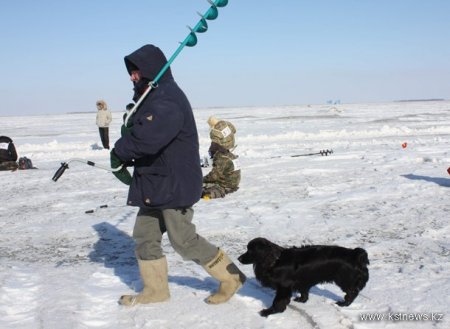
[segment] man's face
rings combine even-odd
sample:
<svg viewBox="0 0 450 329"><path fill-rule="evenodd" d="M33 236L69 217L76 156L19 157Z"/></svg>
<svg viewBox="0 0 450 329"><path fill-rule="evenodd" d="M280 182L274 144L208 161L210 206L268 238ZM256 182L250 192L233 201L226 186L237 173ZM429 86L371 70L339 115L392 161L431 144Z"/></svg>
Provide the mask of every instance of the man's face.
<svg viewBox="0 0 450 329"><path fill-rule="evenodd" d="M139 70L135 70L133 71L132 71L130 76L130 80L134 82L138 82L141 78L141 75Z"/></svg>

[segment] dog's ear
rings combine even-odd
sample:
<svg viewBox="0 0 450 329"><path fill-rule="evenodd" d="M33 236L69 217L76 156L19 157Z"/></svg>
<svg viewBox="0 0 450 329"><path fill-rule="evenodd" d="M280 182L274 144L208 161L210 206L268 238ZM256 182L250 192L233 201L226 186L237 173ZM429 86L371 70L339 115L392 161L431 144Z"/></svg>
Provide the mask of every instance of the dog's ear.
<svg viewBox="0 0 450 329"><path fill-rule="evenodd" d="M282 252L285 249L275 244L271 243L271 244L267 246L267 249L264 255L263 261L265 265L265 266L269 268L274 266L274 265L280 257Z"/></svg>
<svg viewBox="0 0 450 329"><path fill-rule="evenodd" d="M367 252L364 249L360 248L356 248L353 250L355 259L360 267L365 267L370 264L369 261Z"/></svg>

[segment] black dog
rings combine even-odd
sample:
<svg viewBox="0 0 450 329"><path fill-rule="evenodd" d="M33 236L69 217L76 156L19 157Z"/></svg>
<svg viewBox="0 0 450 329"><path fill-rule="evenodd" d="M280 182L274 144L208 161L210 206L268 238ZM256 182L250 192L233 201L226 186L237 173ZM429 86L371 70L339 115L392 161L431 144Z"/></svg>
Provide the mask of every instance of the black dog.
<svg viewBox="0 0 450 329"><path fill-rule="evenodd" d="M300 292L300 296L293 300L302 303L307 301L310 288L319 283L336 283L346 294L343 301L336 302L340 306L347 306L351 304L365 285L369 277L367 266L369 262L367 252L362 248L349 249L337 246L312 245L308 246L284 248L271 242L264 238L255 238L248 243L246 252L237 259L243 264L253 264L254 271L256 279L264 286L276 290L276 295L270 308L261 310L259 315L266 316L271 314L283 312L289 303L293 292Z"/></svg>

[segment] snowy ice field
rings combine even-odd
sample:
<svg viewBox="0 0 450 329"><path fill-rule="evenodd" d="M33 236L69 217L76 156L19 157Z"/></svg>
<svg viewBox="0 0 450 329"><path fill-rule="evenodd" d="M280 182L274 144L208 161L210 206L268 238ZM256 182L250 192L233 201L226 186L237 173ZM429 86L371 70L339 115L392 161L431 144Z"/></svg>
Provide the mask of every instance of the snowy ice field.
<svg viewBox="0 0 450 329"><path fill-rule="evenodd" d="M201 156L206 156L209 144L207 119L211 114L232 121L237 127L237 150L242 168L242 180L240 190L220 200L202 201L196 203L194 219L199 233L227 252L249 278L246 284L227 304L209 306L203 301L217 286L217 282L195 263L183 261L173 250L166 237L163 243L168 260L171 300L164 303L127 308L116 304L120 294L141 290L142 286L133 252L132 230L137 209L125 206L127 188L106 171L74 162L56 183L51 178L62 162L72 158L82 158L109 166L109 151L101 149L94 112L41 116L0 117L0 134L10 136L15 142L19 155L31 158L38 170L0 172L1 187L0 222L0 328L284 328L348 329L383 328L450 328L450 247L449 202L450 178L446 171L450 164L450 101L434 102L403 102L376 104L322 105L261 108L227 108L195 109L200 141ZM370 280L352 306L341 308L334 304L344 295L335 285L327 284L314 287L306 304L293 302L284 313L262 318L257 312L271 304L275 292L259 285L250 266L240 265L236 259L244 251L248 240L260 235L284 246L308 244L335 244L347 247L363 247L368 251ZM113 143L118 137L123 113L115 112L110 134ZM331 149L335 152L329 156L290 157L294 155L317 152L324 149ZM430 317L423 321L404 320L410 317ZM385 317L381 320L363 320L364 316Z"/></svg>

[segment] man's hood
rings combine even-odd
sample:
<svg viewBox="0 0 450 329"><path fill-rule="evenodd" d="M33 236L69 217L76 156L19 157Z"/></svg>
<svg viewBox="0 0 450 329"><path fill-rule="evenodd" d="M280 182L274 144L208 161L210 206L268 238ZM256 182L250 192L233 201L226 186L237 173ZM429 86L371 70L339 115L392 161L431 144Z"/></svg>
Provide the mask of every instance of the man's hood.
<svg viewBox="0 0 450 329"><path fill-rule="evenodd" d="M134 70L139 70L142 77L147 79L152 82L154 79L167 62L166 58L162 51L157 47L153 45L145 45L124 58L126 67L129 74ZM169 67L161 78L160 81L173 77Z"/></svg>

